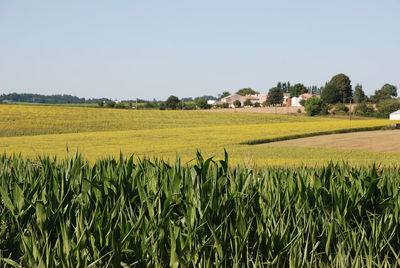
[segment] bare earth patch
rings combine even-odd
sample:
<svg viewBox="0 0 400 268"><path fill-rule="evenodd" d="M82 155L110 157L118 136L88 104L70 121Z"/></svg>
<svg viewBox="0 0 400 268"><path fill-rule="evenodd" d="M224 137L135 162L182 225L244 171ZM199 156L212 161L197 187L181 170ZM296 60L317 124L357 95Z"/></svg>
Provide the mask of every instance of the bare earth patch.
<svg viewBox="0 0 400 268"><path fill-rule="evenodd" d="M319 136L295 139L291 140L274 142L265 144L257 145L260 146L289 146L314 147L340 149L352 149L373 151L382 152L400 152L400 130L387 130L383 131L373 131L338 134Z"/></svg>

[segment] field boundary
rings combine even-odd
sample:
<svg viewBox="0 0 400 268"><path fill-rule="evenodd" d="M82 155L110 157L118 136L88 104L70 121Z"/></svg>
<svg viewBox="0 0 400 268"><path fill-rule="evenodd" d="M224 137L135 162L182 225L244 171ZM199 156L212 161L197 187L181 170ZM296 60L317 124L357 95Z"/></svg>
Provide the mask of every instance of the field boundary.
<svg viewBox="0 0 400 268"><path fill-rule="evenodd" d="M357 132L368 131L383 130L387 129L388 126L376 126L372 127L354 128L346 129L342 129L326 131L309 133L299 134L284 136L270 138L251 140L244 142L238 143L241 145L255 145L269 143L278 141L282 141L309 137L326 135L337 134L346 133Z"/></svg>

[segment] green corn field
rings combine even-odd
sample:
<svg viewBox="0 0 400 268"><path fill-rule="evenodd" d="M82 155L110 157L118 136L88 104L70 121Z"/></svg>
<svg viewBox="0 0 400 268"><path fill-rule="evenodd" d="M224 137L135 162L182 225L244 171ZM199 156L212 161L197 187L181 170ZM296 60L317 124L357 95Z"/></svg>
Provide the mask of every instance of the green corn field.
<svg viewBox="0 0 400 268"><path fill-rule="evenodd" d="M256 267L261 266L284 267L387 267L400 266L400 226L399 222L400 192L400 169L371 166L355 168L346 164L331 164L321 167L269 167L258 169L247 167L230 167L227 154L223 160L204 159L199 153L190 163L168 163L158 159L112 158L99 160L93 165L77 154L73 157L60 160L43 157L28 159L18 156L0 156L0 267L238 267Z"/></svg>

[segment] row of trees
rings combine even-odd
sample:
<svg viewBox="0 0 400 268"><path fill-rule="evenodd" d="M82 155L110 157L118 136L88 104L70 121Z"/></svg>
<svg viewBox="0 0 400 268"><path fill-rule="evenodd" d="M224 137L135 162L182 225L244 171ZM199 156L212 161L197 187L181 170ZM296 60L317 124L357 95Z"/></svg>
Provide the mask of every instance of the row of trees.
<svg viewBox="0 0 400 268"><path fill-rule="evenodd" d="M9 100L13 102L21 102L34 103L57 104L74 104L85 103L85 98L80 98L75 96L69 95L46 95L26 93L11 93L9 94L4 94L0 95L0 102L4 101L5 100Z"/></svg>

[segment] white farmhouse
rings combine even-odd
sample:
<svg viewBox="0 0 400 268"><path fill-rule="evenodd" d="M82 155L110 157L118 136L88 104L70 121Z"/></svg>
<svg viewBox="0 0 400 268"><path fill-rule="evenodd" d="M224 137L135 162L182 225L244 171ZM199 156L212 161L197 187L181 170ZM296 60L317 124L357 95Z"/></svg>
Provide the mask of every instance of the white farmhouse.
<svg viewBox="0 0 400 268"><path fill-rule="evenodd" d="M390 114L390 120L400 120L400 110L397 111Z"/></svg>
<svg viewBox="0 0 400 268"><path fill-rule="evenodd" d="M310 98L314 97L318 97L320 96L310 93L305 93L303 94L298 97L292 97L291 100L291 106L298 107L300 107L301 106L300 101L303 100L308 100Z"/></svg>

